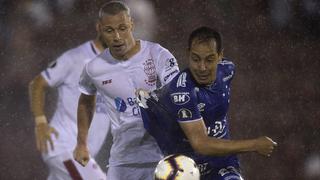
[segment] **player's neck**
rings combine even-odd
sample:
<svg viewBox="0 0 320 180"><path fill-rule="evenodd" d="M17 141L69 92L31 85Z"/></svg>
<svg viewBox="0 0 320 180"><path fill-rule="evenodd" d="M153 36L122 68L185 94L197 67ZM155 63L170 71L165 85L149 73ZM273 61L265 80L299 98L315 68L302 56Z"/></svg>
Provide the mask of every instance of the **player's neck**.
<svg viewBox="0 0 320 180"><path fill-rule="evenodd" d="M120 60L121 61L125 61L129 59L139 52L141 48L141 45L140 40L134 40L132 46L132 48L126 53L122 56L116 56L111 53L113 52L110 52L112 56L116 59Z"/></svg>
<svg viewBox="0 0 320 180"><path fill-rule="evenodd" d="M126 60L130 58L139 52L141 48L140 42L139 40L135 40L132 47L125 56L124 59L126 59Z"/></svg>
<svg viewBox="0 0 320 180"><path fill-rule="evenodd" d="M104 51L107 47L101 40L101 38L100 40L98 36L97 38L93 40L93 43L95 47L98 52L98 54L99 54Z"/></svg>

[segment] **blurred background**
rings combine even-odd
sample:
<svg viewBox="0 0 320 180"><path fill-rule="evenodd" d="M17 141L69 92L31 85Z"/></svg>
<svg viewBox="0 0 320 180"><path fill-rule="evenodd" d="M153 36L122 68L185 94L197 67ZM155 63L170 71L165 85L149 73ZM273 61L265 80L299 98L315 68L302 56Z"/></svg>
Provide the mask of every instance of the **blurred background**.
<svg viewBox="0 0 320 180"><path fill-rule="evenodd" d="M320 65L320 0L248 0L244 1L228 0L128 0L136 25L135 34L139 38L157 42L171 51L177 58L181 68L185 68L187 39L191 31L197 27L205 25L219 30L223 34L224 40L225 56L233 60L237 68L236 75L233 81L232 98L230 109L231 134L234 139L251 138L267 134L279 143L271 158L266 158L253 153L240 155L243 177L248 180L320 180ZM0 0L0 157L0 180L21 179L45 179L48 171L36 149L34 138L34 125L28 101L28 82L63 52L95 37L95 22L99 6L106 1L98 0ZM55 92L49 92L47 112L51 115L55 105ZM103 165L106 152L102 151L98 159Z"/></svg>

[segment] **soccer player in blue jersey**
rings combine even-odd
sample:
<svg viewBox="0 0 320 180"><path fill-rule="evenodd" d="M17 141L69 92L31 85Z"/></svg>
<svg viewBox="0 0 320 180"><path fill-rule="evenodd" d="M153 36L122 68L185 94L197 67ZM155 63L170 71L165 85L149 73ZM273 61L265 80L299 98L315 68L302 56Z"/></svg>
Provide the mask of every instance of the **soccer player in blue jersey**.
<svg viewBox="0 0 320 180"><path fill-rule="evenodd" d="M227 115L230 99L230 87L235 71L235 65L229 60L223 57L222 38L218 32L208 27L200 27L192 32L189 38L188 47L189 64L187 69L181 72L168 84L160 89L149 93L143 90L137 91L139 103L145 127L156 140L159 146L165 155L172 154L184 154L194 159L198 165L201 173L201 179L228 180L244 179L240 176L239 161L235 154L247 152L256 152L265 156L270 156L276 144L273 140L265 136L254 139L242 140L230 140Z"/></svg>

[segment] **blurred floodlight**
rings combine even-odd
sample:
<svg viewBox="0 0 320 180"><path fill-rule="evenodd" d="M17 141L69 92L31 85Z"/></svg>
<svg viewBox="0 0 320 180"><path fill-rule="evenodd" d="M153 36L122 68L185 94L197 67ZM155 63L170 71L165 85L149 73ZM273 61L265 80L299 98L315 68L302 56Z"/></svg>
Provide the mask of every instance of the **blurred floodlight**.
<svg viewBox="0 0 320 180"><path fill-rule="evenodd" d="M153 4L150 1L146 0L137 0L131 1L133 0L127 0L126 2L130 8L131 10L131 15L133 18L135 24L134 31L136 37L139 38L147 40L153 40L156 33L156 30L157 20Z"/></svg>

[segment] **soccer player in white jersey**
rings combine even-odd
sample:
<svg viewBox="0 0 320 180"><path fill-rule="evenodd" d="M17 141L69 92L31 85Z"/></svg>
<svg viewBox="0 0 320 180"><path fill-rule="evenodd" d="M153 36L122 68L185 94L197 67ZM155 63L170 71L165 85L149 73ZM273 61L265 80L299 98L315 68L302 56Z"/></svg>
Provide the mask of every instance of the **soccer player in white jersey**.
<svg viewBox="0 0 320 180"><path fill-rule="evenodd" d="M166 84L180 71L175 58L169 51L158 44L142 40L135 39L133 36L133 21L130 15L129 8L124 4L118 1L112 1L105 4L101 7L99 15L100 19L98 28L104 41L109 48L94 59L86 64L80 79L80 90L82 93L79 98L78 113L78 133L77 144L74 154L76 160L81 164L85 166L88 160L89 154L86 141L92 115L95 104L94 102L96 93L101 93L106 100L108 117L111 121L111 131L113 138L113 144L110 152L109 167L107 173L107 179L116 180L125 180L130 179L149 180L153 178L153 174L156 164L162 157L160 150L155 141L146 131L144 127L136 100L135 91L140 88L151 90L156 89L157 83Z"/></svg>
<svg viewBox="0 0 320 180"><path fill-rule="evenodd" d="M75 162L72 154L76 144L77 130L77 105L80 94L78 86L79 79L84 66L88 62L98 55L102 51L107 47L100 38L99 33L96 39L85 43L73 49L69 50L64 53L46 69L33 79L29 86L31 105L32 112L35 118L35 132L37 148L42 154L44 162L48 165L49 171L48 180L55 180L81 179L100 180L106 179L106 175L97 164L94 159L90 157L89 165L83 168L79 163ZM96 111L93 122L90 128L89 139L89 147L92 157L96 155L101 147L108 132L110 127L110 121L107 119L105 101L102 96L97 95L97 100ZM45 91L48 86L57 88L58 94L57 107L49 125L44 112L45 98Z"/></svg>

